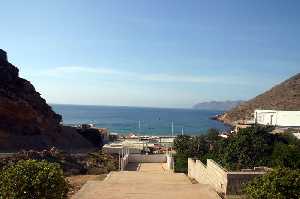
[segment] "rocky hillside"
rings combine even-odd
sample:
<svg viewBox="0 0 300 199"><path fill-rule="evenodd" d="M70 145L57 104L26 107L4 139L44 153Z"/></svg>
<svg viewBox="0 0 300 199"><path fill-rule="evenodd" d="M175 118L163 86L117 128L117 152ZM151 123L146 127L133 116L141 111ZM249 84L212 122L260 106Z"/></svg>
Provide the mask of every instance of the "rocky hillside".
<svg viewBox="0 0 300 199"><path fill-rule="evenodd" d="M227 111L237 106L243 102L239 100L236 101L211 101L198 103L192 107L195 109L204 110L214 110Z"/></svg>
<svg viewBox="0 0 300 199"><path fill-rule="evenodd" d="M234 124L240 120L248 120L254 118L253 113L255 109L265 109L288 110L295 110L300 111L300 73L296 75L276 86L272 88L268 91L246 102L245 102L226 113L222 115L218 118L219 120L229 124Z"/></svg>
<svg viewBox="0 0 300 199"><path fill-rule="evenodd" d="M17 68L7 61L7 57L6 52L0 49L0 151L6 151L24 149L39 149L54 146L61 148L66 148L77 147L81 148L90 147L91 144L70 128L65 128L60 125L62 117L54 112L51 108L35 89L33 85L28 81L19 77L19 70Z"/></svg>

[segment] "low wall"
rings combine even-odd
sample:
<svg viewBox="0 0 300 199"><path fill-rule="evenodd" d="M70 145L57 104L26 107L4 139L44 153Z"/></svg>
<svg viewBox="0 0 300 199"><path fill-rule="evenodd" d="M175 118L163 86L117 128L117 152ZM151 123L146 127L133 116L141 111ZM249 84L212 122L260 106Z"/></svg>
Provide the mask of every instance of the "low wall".
<svg viewBox="0 0 300 199"><path fill-rule="evenodd" d="M121 171L122 171L127 167L129 160L129 154L126 154L125 156L120 159L119 163L120 165L119 166Z"/></svg>
<svg viewBox="0 0 300 199"><path fill-rule="evenodd" d="M228 183L226 193L231 194L241 194L242 185L248 182L254 178L262 175L266 173L264 172L228 172L227 177L227 178Z"/></svg>
<svg viewBox="0 0 300 199"><path fill-rule="evenodd" d="M172 154L167 154L166 157L167 161L166 165L166 169L171 170L175 169L174 168L174 156L173 158Z"/></svg>
<svg viewBox="0 0 300 199"><path fill-rule="evenodd" d="M200 160L196 160L189 158L188 161L188 176L195 179L200 183L209 185L216 190L216 191L225 195L235 195L241 193L241 189L244 183L248 182L254 178L258 176L262 175L266 173L265 171L248 171L230 172L228 171L212 160L210 159L207 160L207 165L203 164Z"/></svg>
<svg viewBox="0 0 300 199"><path fill-rule="evenodd" d="M150 155L136 154L130 154L129 157L129 162L132 163L165 163L167 162L167 158L165 154Z"/></svg>
<svg viewBox="0 0 300 199"><path fill-rule="evenodd" d="M216 190L221 193L225 193L226 191L227 185L227 181L226 174L227 176L226 170L221 167L216 163L212 160L208 159L207 161L207 165L203 164L200 160L194 160L190 158L188 160L188 176L195 179L196 180L200 183L204 184L208 184L210 185Z"/></svg>
<svg viewBox="0 0 300 199"><path fill-rule="evenodd" d="M118 147L111 147L106 145L103 147L103 151L106 153L111 154L117 154L122 153L122 149L126 148L128 151L129 149L129 153L132 154L140 154L141 152L141 150L137 148L127 148L122 146Z"/></svg>
<svg viewBox="0 0 300 199"><path fill-rule="evenodd" d="M208 158L207 163L207 173L210 183L218 192L222 193L226 193L227 188L228 184L227 177L227 170L226 170L218 164L212 160Z"/></svg>

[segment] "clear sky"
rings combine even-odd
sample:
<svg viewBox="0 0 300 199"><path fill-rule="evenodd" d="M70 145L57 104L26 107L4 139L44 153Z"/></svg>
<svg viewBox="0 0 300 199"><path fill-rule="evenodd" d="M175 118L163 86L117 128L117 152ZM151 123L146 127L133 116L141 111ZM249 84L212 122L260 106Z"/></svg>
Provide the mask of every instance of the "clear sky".
<svg viewBox="0 0 300 199"><path fill-rule="evenodd" d="M46 100L51 103L144 106L169 107L189 107L198 102L209 100L235 100L251 98L300 71L300 0L156 0L43 0L8 0L0 0L0 47L8 52L9 60L19 68L21 76L31 81Z"/></svg>

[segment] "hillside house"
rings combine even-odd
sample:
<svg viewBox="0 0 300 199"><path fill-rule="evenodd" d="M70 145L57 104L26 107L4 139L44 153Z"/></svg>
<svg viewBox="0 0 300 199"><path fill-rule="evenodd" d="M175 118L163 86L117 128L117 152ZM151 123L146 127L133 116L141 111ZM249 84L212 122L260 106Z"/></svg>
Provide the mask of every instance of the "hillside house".
<svg viewBox="0 0 300 199"><path fill-rule="evenodd" d="M255 110L254 115L255 123L263 125L277 126L284 127L300 127L300 111L288 111L268 110Z"/></svg>

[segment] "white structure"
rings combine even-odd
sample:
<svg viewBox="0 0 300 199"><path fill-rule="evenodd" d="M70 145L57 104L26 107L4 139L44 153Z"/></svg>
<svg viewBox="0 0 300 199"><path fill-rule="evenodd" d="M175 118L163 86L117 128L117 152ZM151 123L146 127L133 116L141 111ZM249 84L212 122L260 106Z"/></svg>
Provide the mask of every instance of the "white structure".
<svg viewBox="0 0 300 199"><path fill-rule="evenodd" d="M300 139L300 133L293 133L294 136L298 139Z"/></svg>
<svg viewBox="0 0 300 199"><path fill-rule="evenodd" d="M255 110L254 115L255 122L259 124L266 125L276 126L289 127L300 127L300 111L287 111L269 110Z"/></svg>

